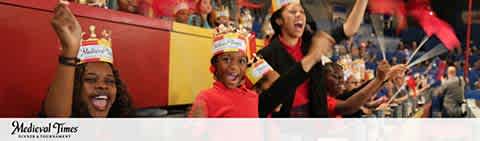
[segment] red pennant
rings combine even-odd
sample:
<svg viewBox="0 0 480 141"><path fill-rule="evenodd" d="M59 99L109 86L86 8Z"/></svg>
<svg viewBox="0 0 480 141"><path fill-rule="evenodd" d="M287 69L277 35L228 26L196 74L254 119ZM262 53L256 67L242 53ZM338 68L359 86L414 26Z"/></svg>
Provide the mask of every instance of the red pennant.
<svg viewBox="0 0 480 141"><path fill-rule="evenodd" d="M437 36L445 46L447 49L451 50L456 47L460 47L461 45L459 39L457 38L455 33L453 29L448 23L437 18L438 19L436 24L435 24L438 30L435 35Z"/></svg>
<svg viewBox="0 0 480 141"><path fill-rule="evenodd" d="M416 83L415 78L411 75L408 76L407 84L409 88L413 91L413 95L416 96Z"/></svg>
<svg viewBox="0 0 480 141"><path fill-rule="evenodd" d="M440 64L439 62L437 73L436 76L436 80L441 80L441 79L444 74L447 67L446 61L440 60Z"/></svg>
<svg viewBox="0 0 480 141"><path fill-rule="evenodd" d="M419 24L423 29L428 36L436 35L438 39L442 40L441 41L447 49L451 50L456 47L460 47L460 42L456 36L454 31L452 27L446 22L435 16L434 12L431 10L430 5L430 1L428 0L410 0L408 4L409 14L417 20Z"/></svg>

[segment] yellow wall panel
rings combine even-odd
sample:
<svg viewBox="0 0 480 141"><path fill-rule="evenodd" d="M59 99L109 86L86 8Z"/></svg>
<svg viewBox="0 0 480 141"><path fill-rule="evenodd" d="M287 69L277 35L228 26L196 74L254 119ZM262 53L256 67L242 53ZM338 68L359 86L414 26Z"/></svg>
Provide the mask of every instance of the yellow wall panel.
<svg viewBox="0 0 480 141"><path fill-rule="evenodd" d="M195 34L182 32L175 32L175 24L174 27L174 32L171 33L170 44L169 84L169 105L191 104L200 90L205 89L210 87L213 81L213 77L208 68L210 65L212 39L204 36L199 36ZM199 33L202 35L208 35L205 33L200 33L203 29L198 28L194 33ZM197 27L188 27L192 29Z"/></svg>

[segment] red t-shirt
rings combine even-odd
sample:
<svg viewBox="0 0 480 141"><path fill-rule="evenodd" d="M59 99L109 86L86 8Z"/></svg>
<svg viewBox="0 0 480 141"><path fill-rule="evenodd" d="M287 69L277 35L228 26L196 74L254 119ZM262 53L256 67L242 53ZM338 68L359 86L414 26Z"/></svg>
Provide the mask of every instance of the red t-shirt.
<svg viewBox="0 0 480 141"><path fill-rule="evenodd" d="M330 117L341 117L341 115L340 115L335 111L336 105L337 102L335 98L330 96L327 96L327 107L328 105L327 110L329 118Z"/></svg>
<svg viewBox="0 0 480 141"><path fill-rule="evenodd" d="M297 107L307 104L309 101L308 97L309 89L308 84L308 80L307 80L297 87L292 108L294 109ZM300 39L298 40L296 45L292 46L290 46L283 40L281 36L279 36L279 41L296 62L300 62L303 58L304 56L301 49L302 44L302 40Z"/></svg>
<svg viewBox="0 0 480 141"><path fill-rule="evenodd" d="M205 90L201 91L199 95L196 98L194 104L203 101L206 103L206 109L203 109L207 114L208 117L243 117L241 118L250 117L254 118L258 117L258 94L255 92L248 89L243 85L239 88L232 89L225 87L225 85L219 81L215 81L212 88Z"/></svg>

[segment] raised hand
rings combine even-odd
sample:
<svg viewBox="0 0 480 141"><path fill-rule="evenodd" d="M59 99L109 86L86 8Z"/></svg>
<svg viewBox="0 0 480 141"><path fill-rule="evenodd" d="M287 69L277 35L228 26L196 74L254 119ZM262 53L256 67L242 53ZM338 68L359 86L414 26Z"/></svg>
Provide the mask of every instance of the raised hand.
<svg viewBox="0 0 480 141"><path fill-rule="evenodd" d="M380 62L376 72L376 77L377 79L382 81L387 80L387 75L389 72L391 67L386 60L384 60Z"/></svg>
<svg viewBox="0 0 480 141"><path fill-rule="evenodd" d="M59 39L61 43L62 47L62 55L66 57L76 57L78 51L80 46L81 36L81 34L82 30L80 25L77 20L68 7L69 3L65 1L61 0L60 0L58 4L54 10L54 16L51 22L51 24Z"/></svg>
<svg viewBox="0 0 480 141"><path fill-rule="evenodd" d="M408 65L403 64L400 64L396 65L390 68L390 70L388 71L386 79L388 79L386 80L390 79L399 74L404 74L407 69L408 69L407 66Z"/></svg>

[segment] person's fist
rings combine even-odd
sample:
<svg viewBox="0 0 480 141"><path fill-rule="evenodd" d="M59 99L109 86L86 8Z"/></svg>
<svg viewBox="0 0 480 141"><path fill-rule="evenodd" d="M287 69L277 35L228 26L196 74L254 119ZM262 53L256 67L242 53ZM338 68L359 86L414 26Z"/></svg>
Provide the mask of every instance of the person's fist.
<svg viewBox="0 0 480 141"><path fill-rule="evenodd" d="M68 7L69 3L66 1L60 0L58 4L54 10L54 16L52 20L51 19L51 24L61 43L62 47L62 54L66 57L76 57L76 55L80 46L81 36L81 34L82 30L80 25L77 20Z"/></svg>
<svg viewBox="0 0 480 141"><path fill-rule="evenodd" d="M390 66L386 60L384 60L380 62L376 72L376 75L377 79L381 80L382 81L386 80L387 76L387 74L390 70Z"/></svg>
<svg viewBox="0 0 480 141"><path fill-rule="evenodd" d="M333 47L335 43L335 42L331 36L325 32L318 32L312 39L312 43L309 50L308 55L312 55L315 59L317 63L318 62L322 61L322 58L327 58L331 56L333 51Z"/></svg>
<svg viewBox="0 0 480 141"><path fill-rule="evenodd" d="M407 69L407 65L403 64L399 64L397 65L396 65L390 68L390 69L387 73L387 78L385 79L390 79L397 75L402 74L406 73L404 72L407 71L408 67Z"/></svg>

